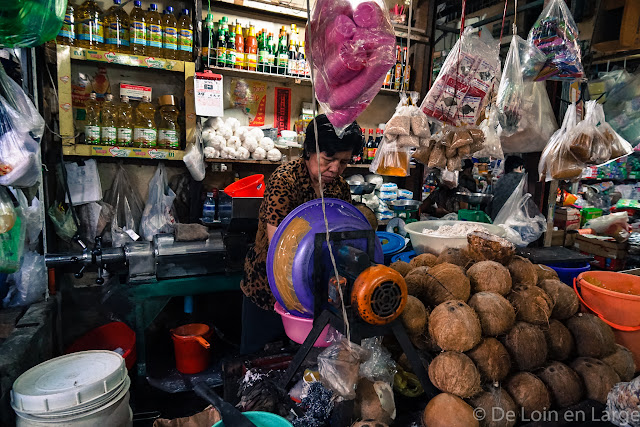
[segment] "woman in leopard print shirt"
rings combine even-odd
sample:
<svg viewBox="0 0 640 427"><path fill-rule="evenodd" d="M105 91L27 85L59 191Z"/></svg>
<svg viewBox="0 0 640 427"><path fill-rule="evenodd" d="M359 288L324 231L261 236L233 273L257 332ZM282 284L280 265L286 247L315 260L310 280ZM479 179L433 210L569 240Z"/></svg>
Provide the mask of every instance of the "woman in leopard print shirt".
<svg viewBox="0 0 640 427"><path fill-rule="evenodd" d="M336 198L351 202L349 186L341 175L349 163L353 155L362 149L363 140L359 125L354 122L347 128L342 139L338 138L333 127L324 114L316 116L320 153L316 153L314 122L308 124L302 157L291 161L277 168L269 179L259 213L259 222L255 244L249 251L246 258L244 279L241 285L244 294L242 320L242 340L241 351L246 354L261 349L267 343L280 336L283 332L281 318L273 310L275 300L268 283L266 268L266 259L270 241L278 226L291 211L302 204L320 197L320 185L322 185L324 196L328 198ZM320 169L318 172L318 157L320 161ZM317 177L321 174L321 183Z"/></svg>

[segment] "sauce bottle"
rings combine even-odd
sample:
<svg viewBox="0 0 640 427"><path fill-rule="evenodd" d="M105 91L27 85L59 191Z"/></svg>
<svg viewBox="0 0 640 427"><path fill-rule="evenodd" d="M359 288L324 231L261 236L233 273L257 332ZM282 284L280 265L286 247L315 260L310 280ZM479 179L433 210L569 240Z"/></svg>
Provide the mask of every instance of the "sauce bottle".
<svg viewBox="0 0 640 427"><path fill-rule="evenodd" d="M157 144L157 132L154 119L155 113L155 108L150 102L149 96L145 95L135 111L135 115L133 137L133 146L138 147L155 147Z"/></svg>
<svg viewBox="0 0 640 427"><path fill-rule="evenodd" d="M76 40L75 23L75 7L71 1L69 1L66 10L64 19L63 24L56 38L56 42L60 44L69 45L74 45Z"/></svg>
<svg viewBox="0 0 640 427"><path fill-rule="evenodd" d="M236 51L234 64L233 66L237 69L246 69L245 53L244 44L243 30L240 24L236 21L235 34L235 49Z"/></svg>
<svg viewBox="0 0 640 427"><path fill-rule="evenodd" d="M85 142L88 144L100 144L100 108L97 101L97 97L95 92L92 92L85 104Z"/></svg>
<svg viewBox="0 0 640 427"><path fill-rule="evenodd" d="M116 123L117 129L117 144L121 146L132 146L133 120L133 109L129 101L129 97L126 95L121 95L121 102L117 109Z"/></svg>
<svg viewBox="0 0 640 427"><path fill-rule="evenodd" d="M137 0L134 3L134 7L130 16L130 49L132 54L137 55L146 55L146 17L145 13L141 8L141 1Z"/></svg>
<svg viewBox="0 0 640 427"><path fill-rule="evenodd" d="M115 52L128 53L129 51L130 38L129 31L129 15L122 9L121 0L113 0L113 5L106 13L104 25L106 34L105 35L105 49L114 51Z"/></svg>
<svg viewBox="0 0 640 427"><path fill-rule="evenodd" d="M225 66L228 68L234 68L236 64L236 58L237 52L235 46L235 41L236 35L232 29L227 40L226 53L226 59Z"/></svg>
<svg viewBox="0 0 640 427"><path fill-rule="evenodd" d="M217 55L216 46L217 38L214 33L214 27L213 14L208 14L203 25L202 46L202 60L204 65L208 67L215 64L215 58Z"/></svg>
<svg viewBox="0 0 640 427"><path fill-rule="evenodd" d="M176 105L176 101L174 95L165 95L158 98L159 105L158 140L158 148L175 149L180 149L180 130L178 122L178 117L179 113Z"/></svg>
<svg viewBox="0 0 640 427"><path fill-rule="evenodd" d="M75 23L76 25L76 33L78 38L77 45L84 48L99 49L103 47L104 39L104 32L102 16L103 12L94 0L86 0L76 11Z"/></svg>
<svg viewBox="0 0 640 427"><path fill-rule="evenodd" d="M157 4L152 3L146 15L147 27L147 48L146 55L152 57L159 57L162 46L162 26L161 17L157 10Z"/></svg>
<svg viewBox="0 0 640 427"><path fill-rule="evenodd" d="M177 59L178 36L177 29L177 20L173 13L173 7L168 6L162 18L163 22L163 56L167 59Z"/></svg>
<svg viewBox="0 0 640 427"><path fill-rule="evenodd" d="M117 137L115 104L113 102L113 95L108 93L105 97L105 101L102 106L101 113L101 137L100 137L102 145L116 145Z"/></svg>
<svg viewBox="0 0 640 427"><path fill-rule="evenodd" d="M246 66L248 70L252 71L256 71L258 66L258 42L255 33L255 29L253 25L250 25L247 39L245 40Z"/></svg>
<svg viewBox="0 0 640 427"><path fill-rule="evenodd" d="M184 61L192 61L193 41L193 24L189 13L189 9L182 9L182 14L178 22L178 59Z"/></svg>

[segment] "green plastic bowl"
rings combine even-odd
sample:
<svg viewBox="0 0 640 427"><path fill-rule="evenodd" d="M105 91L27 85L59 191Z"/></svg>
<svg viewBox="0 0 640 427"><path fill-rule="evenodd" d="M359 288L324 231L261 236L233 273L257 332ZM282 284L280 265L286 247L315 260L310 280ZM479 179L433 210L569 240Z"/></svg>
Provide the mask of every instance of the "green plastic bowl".
<svg viewBox="0 0 640 427"><path fill-rule="evenodd" d="M255 411L250 411L242 413L247 416L246 417L258 427L293 427L291 423L284 418L278 415L271 413L267 412ZM219 421L212 427L225 427L223 421Z"/></svg>

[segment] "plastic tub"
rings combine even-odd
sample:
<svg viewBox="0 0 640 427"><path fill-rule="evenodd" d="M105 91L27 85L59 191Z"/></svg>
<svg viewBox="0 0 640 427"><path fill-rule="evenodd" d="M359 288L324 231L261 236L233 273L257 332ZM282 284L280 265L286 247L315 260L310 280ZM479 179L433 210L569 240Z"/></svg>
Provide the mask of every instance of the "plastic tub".
<svg viewBox="0 0 640 427"><path fill-rule="evenodd" d="M246 417L258 427L292 427L292 424L284 418L278 415L271 413L267 412L255 411L249 411L243 413ZM222 420L213 425L213 427L224 427L225 425Z"/></svg>
<svg viewBox="0 0 640 427"><path fill-rule="evenodd" d="M467 221L443 220L433 220L431 221L419 221L411 223L405 225L405 229L409 234L413 248L418 255L425 253L430 253L438 255L447 248L462 248L468 245L466 235L461 237L442 237L427 235L422 232L425 228L437 230L441 225L452 225L463 222L467 224L475 224L481 226L487 230L487 232L504 238L504 230L500 227L495 225L483 223Z"/></svg>
<svg viewBox="0 0 640 427"><path fill-rule="evenodd" d="M195 323L181 326L170 331L174 344L176 366L179 372L186 374L195 374L203 371L208 367L209 361L209 353L210 345L207 340L211 335L211 331L208 325Z"/></svg>
<svg viewBox="0 0 640 427"><path fill-rule="evenodd" d="M231 197L263 197L265 189L264 175L260 174L256 174L239 180L228 186L224 190L225 193Z"/></svg>
<svg viewBox="0 0 640 427"><path fill-rule="evenodd" d="M303 344L313 327L313 319L293 315L287 311L277 302L274 307L276 312L282 317L283 325L286 334L290 339L299 344ZM323 330L314 344L314 347L327 347L332 343L328 340L329 324Z"/></svg>
<svg viewBox="0 0 640 427"><path fill-rule="evenodd" d="M622 273L599 271L589 271L579 275L574 282L574 289L585 309L595 314L612 327L618 343L628 348L633 353L636 366L640 367L640 276L636 276ZM607 289L592 284L586 280L598 281L604 284Z"/></svg>
<svg viewBox="0 0 640 427"><path fill-rule="evenodd" d="M579 266L570 266L567 264L547 264L547 266L553 269L558 275L559 279L567 285L572 286L574 279L584 272L589 271L591 268L590 263L586 262Z"/></svg>
<svg viewBox="0 0 640 427"><path fill-rule="evenodd" d="M66 354L89 350L109 350L113 351L119 348L123 351L122 355L125 359L126 366L129 371L136 362L136 333L123 322L112 322L89 331L65 350Z"/></svg>

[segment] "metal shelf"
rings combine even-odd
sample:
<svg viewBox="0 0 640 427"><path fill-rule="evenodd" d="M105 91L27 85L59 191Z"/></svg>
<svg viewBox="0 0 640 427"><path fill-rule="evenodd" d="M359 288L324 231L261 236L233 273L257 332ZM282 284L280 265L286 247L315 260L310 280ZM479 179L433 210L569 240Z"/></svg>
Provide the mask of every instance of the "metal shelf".
<svg viewBox="0 0 640 427"><path fill-rule="evenodd" d="M184 154L184 150L175 150L155 148L122 147L114 146L90 145L79 144L68 146L62 146L64 156L70 156L93 157L103 157L141 159L170 160L183 160Z"/></svg>
<svg viewBox="0 0 640 427"><path fill-rule="evenodd" d="M108 63L127 66L165 70L170 71L181 72L185 72L185 61L174 60L121 53L105 50L88 49L76 47L70 47L70 59L77 60L82 60Z"/></svg>

